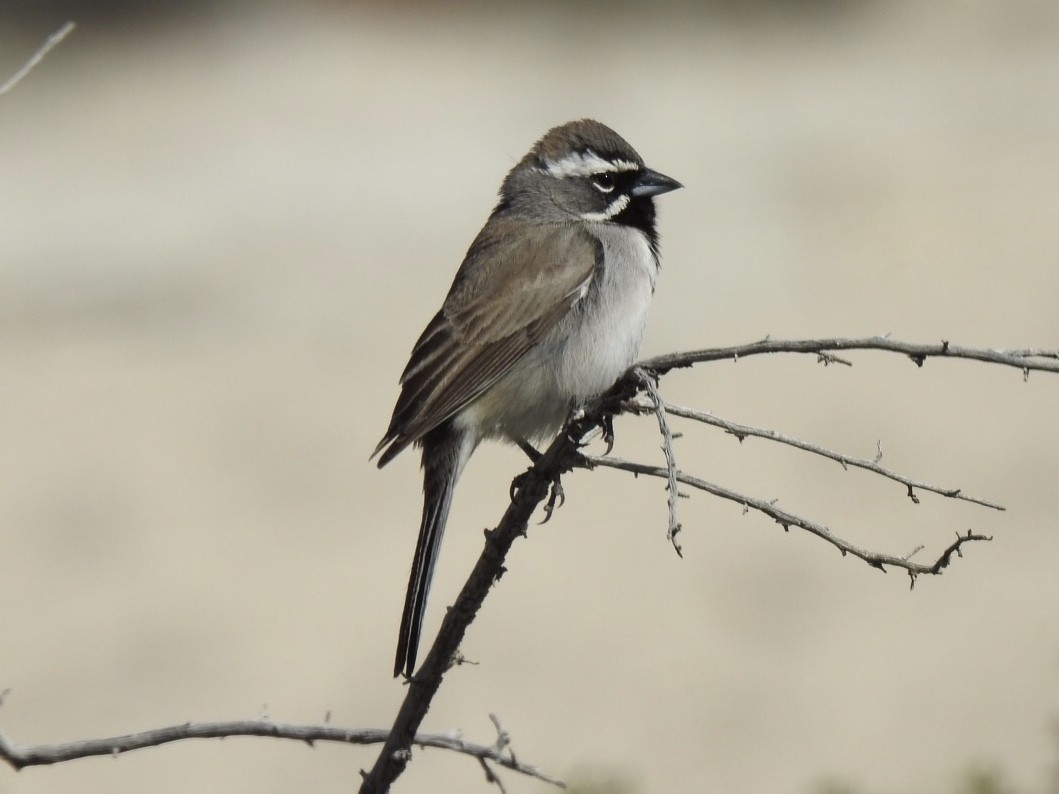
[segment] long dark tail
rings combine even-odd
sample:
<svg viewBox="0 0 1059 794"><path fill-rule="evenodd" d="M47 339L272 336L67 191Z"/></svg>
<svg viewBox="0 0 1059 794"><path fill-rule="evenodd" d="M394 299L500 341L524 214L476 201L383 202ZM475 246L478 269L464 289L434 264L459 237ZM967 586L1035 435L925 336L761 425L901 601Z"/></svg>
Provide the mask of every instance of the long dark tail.
<svg viewBox="0 0 1059 794"><path fill-rule="evenodd" d="M398 639L394 671L395 677L403 673L410 677L414 671L425 609L436 562L448 516L454 487L464 465L474 446L451 422L446 422L422 438L422 464L424 472L424 502L420 529L412 567L410 573Z"/></svg>

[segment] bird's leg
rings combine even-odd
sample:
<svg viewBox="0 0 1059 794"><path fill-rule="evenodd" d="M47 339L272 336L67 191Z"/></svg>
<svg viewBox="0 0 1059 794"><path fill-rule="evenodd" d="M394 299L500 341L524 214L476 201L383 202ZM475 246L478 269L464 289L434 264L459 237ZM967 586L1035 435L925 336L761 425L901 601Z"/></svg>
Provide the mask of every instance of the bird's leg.
<svg viewBox="0 0 1059 794"><path fill-rule="evenodd" d="M536 449L531 443L521 436L512 436L511 439L527 456L530 460L532 465L537 463L540 459L543 453ZM512 482L510 487L509 496L510 500L514 500L517 492L524 486L526 478L530 473L528 469L527 471L515 477Z"/></svg>
<svg viewBox="0 0 1059 794"><path fill-rule="evenodd" d="M518 437L513 439L514 441L530 459L532 463L536 463L542 456L542 453L538 450L524 438Z"/></svg>

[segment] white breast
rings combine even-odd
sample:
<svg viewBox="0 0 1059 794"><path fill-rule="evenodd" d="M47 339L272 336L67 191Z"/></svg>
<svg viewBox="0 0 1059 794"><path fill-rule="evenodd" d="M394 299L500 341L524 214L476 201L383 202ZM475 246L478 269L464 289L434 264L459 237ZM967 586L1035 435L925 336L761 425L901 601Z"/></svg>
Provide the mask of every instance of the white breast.
<svg viewBox="0 0 1059 794"><path fill-rule="evenodd" d="M571 327L564 329L566 340L557 371L559 389L579 400L585 400L609 388L638 357L659 265L645 234L634 228L609 223L589 224L589 231L600 240L604 249L604 267L596 275L579 307L580 311L571 316Z"/></svg>

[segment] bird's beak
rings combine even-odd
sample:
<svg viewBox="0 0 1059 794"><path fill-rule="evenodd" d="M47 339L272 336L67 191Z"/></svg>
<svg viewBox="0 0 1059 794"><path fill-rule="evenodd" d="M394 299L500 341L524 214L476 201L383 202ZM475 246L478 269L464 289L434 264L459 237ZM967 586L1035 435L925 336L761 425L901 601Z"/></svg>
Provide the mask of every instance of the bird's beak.
<svg viewBox="0 0 1059 794"><path fill-rule="evenodd" d="M667 176L649 169L644 169L638 175L630 191L632 197L648 197L662 194L684 187L681 183Z"/></svg>

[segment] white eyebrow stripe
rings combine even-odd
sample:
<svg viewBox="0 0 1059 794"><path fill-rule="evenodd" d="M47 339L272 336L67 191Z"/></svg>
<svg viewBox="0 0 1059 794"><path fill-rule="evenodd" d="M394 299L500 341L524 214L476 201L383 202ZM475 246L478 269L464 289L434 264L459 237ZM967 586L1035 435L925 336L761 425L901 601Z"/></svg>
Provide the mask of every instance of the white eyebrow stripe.
<svg viewBox="0 0 1059 794"><path fill-rule="evenodd" d="M619 196L601 212L595 212L585 213L580 216L583 220L590 221L607 221L619 214L630 204L630 197L626 193Z"/></svg>
<svg viewBox="0 0 1059 794"><path fill-rule="evenodd" d="M558 178L575 177L582 177L605 172L616 172L635 171L640 169L640 165L634 162L626 160L608 161L590 150L583 152L573 152L557 161L545 160L545 171L552 176Z"/></svg>

